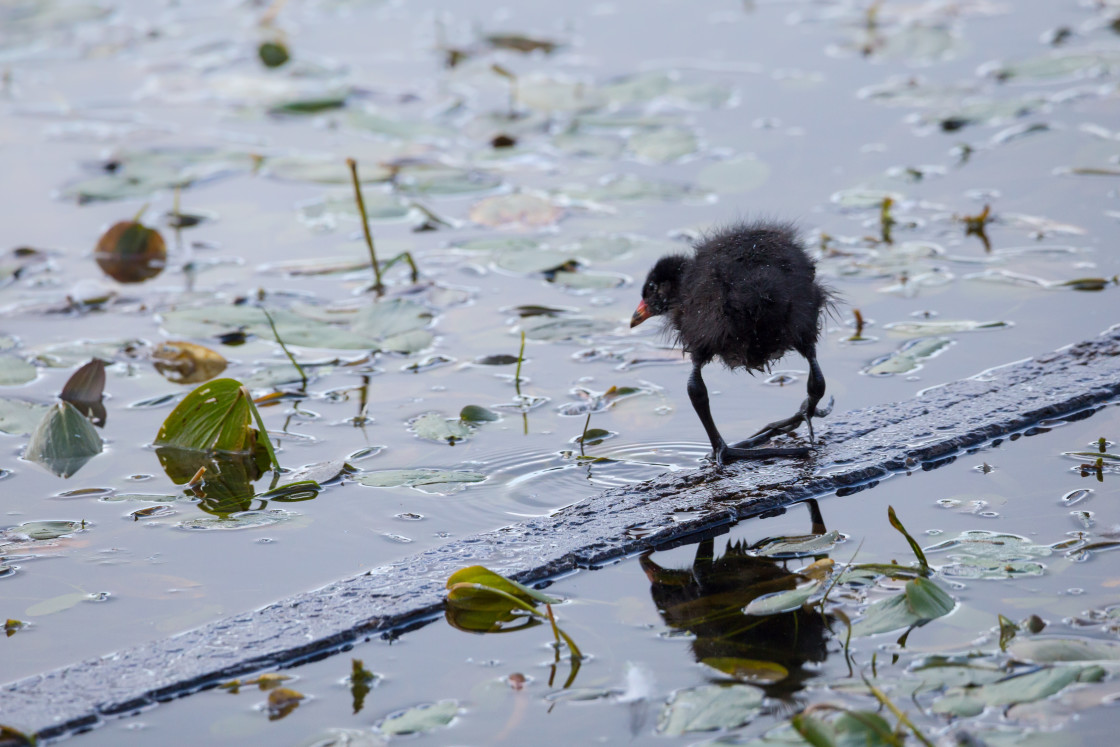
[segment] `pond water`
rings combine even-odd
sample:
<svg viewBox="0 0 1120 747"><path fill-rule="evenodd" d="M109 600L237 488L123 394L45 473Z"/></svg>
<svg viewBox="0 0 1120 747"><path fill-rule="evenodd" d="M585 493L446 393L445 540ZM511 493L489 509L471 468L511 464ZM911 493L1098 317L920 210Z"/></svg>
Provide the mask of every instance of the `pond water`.
<svg viewBox="0 0 1120 747"><path fill-rule="evenodd" d="M571 6L321 1L282 4L17 2L0 8L0 154L9 176L0 183L9 253L0 260L0 493L1 616L29 623L0 646L0 670L8 681L197 626L463 536L554 510L605 488L675 469L702 469L707 443L684 393L687 365L648 325L627 327L649 264L711 227L740 217L777 216L797 220L843 303L824 331L819 358L840 410L907 398L926 387L1087 338L1116 322L1120 205L1119 43L1116 2L743 3L615 2ZM153 366L159 345L188 341L217 351L256 397L285 392L259 408L286 470L345 459L356 469L308 500L260 498L270 481L186 488L167 474L151 445L163 421L193 385L170 382ZM76 369L95 356L108 361L103 450L64 478L25 458L30 431ZM796 409L804 394L805 362L791 355L768 376L706 373L724 434L747 433ZM104 230L141 213L168 241L167 269L142 284L120 284L102 273L92 254ZM380 258L411 251L422 277L413 284L403 263L388 270L386 294L378 300L349 187L348 156L357 159ZM589 413L609 437L588 449L617 460L588 470L572 458ZM460 470L460 482L389 487L383 470ZM849 527L886 527L883 508L861 497L844 498ZM1080 443L1014 446L1035 461L1115 433L1094 420ZM312 376L304 388L257 306L273 314L280 337ZM291 60L271 71L257 58L260 43L280 40ZM909 503L930 510L945 493L918 476ZM466 405L484 406L500 419L464 425L458 415ZM165 224L176 211L202 220L178 231ZM611 584L617 574L584 574L572 584ZM435 697L420 676L408 685L418 701ZM907 527L919 534L938 522L906 515ZM1045 516L999 511L1037 529ZM868 322L854 342L853 308Z"/></svg>

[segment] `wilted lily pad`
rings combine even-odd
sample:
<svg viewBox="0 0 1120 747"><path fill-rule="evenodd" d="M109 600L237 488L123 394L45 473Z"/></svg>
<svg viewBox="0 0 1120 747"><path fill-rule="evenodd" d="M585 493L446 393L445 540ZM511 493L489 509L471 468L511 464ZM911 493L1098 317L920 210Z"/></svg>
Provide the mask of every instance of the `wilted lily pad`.
<svg viewBox="0 0 1120 747"><path fill-rule="evenodd" d="M159 275L165 267L167 254L165 242L159 232L136 221L122 221L113 225L99 240L94 252L94 259L104 273L121 283L139 283Z"/></svg>
<svg viewBox="0 0 1120 747"><path fill-rule="evenodd" d="M225 358L218 353L206 347L192 343L180 341L170 341L157 346L152 352L153 365L163 376L174 383L195 384L209 380L221 374L227 366Z"/></svg>

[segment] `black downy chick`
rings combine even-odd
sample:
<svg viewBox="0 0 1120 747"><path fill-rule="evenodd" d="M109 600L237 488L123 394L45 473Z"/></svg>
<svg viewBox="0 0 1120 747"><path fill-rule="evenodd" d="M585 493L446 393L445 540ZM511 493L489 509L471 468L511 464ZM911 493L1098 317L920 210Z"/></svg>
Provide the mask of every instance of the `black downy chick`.
<svg viewBox="0 0 1120 747"><path fill-rule="evenodd" d="M650 270L642 290L642 299L631 319L631 328L652 316L666 315L666 330L691 358L693 366L686 390L711 442L714 460L719 466L734 460L808 454L808 447L753 449L779 433L788 433L804 421L808 426L810 444L814 438L811 417L824 417L831 409L816 407L825 393L825 381L815 355L823 313L833 302L833 294L815 279L815 266L791 224L763 221L737 224L713 233L695 247L694 255L665 255ZM701 369L717 357L728 367L762 372L791 349L801 354L809 362L808 395L796 415L771 423L747 440L728 446L715 426Z"/></svg>

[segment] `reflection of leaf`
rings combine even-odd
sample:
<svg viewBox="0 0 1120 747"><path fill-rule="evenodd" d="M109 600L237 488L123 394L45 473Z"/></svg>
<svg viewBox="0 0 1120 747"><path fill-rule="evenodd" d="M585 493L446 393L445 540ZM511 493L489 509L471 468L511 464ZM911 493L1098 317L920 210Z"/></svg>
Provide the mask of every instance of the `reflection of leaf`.
<svg viewBox="0 0 1120 747"><path fill-rule="evenodd" d="M25 459L41 464L60 477L69 478L94 456L102 452L103 442L91 422L68 402L59 402L49 408L45 415L31 435L24 455Z"/></svg>
<svg viewBox="0 0 1120 747"><path fill-rule="evenodd" d="M759 713L763 698L763 690L752 686L737 684L728 686L713 685L677 691L665 705L658 719L657 732L669 736L677 736L691 732L707 731L715 729L731 729L747 723Z"/></svg>

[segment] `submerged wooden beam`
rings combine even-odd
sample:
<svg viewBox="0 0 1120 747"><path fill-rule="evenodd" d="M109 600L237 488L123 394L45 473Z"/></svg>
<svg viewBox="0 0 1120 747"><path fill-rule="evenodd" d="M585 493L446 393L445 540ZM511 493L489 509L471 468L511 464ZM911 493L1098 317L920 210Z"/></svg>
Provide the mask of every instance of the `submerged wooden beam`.
<svg viewBox="0 0 1120 747"><path fill-rule="evenodd" d="M529 583L575 569L593 567L810 497L835 492L841 495L870 487L894 472L938 467L970 449L1022 431L1042 421L1072 416L1120 395L1120 329L1118 325L1094 339L924 391L910 400L854 411L820 422L821 446L807 459L787 459L663 475L644 483L609 490L545 517L464 538L316 590L174 636L0 686L0 713L5 724L47 737L92 727L108 716L123 715L261 668L286 666L323 656L361 638L424 620L441 611L445 579L461 566L483 564Z"/></svg>

